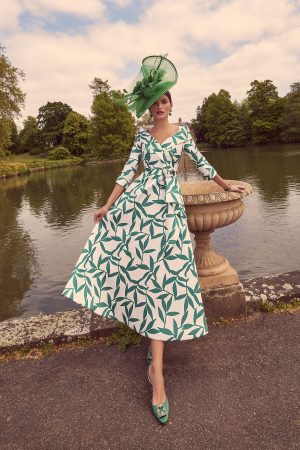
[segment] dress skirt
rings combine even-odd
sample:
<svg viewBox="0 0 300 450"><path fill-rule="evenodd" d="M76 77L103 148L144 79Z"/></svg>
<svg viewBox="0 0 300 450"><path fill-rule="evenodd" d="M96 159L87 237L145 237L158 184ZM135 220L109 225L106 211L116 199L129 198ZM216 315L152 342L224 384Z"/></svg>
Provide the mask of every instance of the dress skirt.
<svg viewBox="0 0 300 450"><path fill-rule="evenodd" d="M187 127L179 127L178 131L160 145L145 129L138 133L133 147L121 174L117 177L116 182L126 188L109 209L107 213L94 227L86 242L63 290L62 295L102 316L122 322L138 333L151 339L156 339L165 341L194 339L206 335L208 331L205 314L183 199L176 174L182 150L186 152L196 164L197 168L210 179L216 174L215 170L206 160L196 147ZM142 159L144 163L144 170L137 178L132 179Z"/></svg>

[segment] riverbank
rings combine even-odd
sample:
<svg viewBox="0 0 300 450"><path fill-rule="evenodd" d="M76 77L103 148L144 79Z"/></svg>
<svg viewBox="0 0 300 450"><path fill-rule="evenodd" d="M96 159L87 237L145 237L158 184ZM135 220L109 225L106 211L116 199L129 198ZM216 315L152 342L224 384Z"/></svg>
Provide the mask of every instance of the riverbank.
<svg viewBox="0 0 300 450"><path fill-rule="evenodd" d="M73 310L46 315L40 314L24 318L12 319L0 322L0 352L5 353L20 349L38 347L48 343L52 345L83 339L96 338L111 335L116 329L119 322L107 319L85 308L79 310ZM300 307L300 270L251 279L243 282L243 289L246 305L246 318L259 310L270 312L278 305L291 304ZM209 290L203 299L204 307L209 300ZM231 317L219 317L220 322L228 321ZM211 317L207 316L208 324L212 323Z"/></svg>
<svg viewBox="0 0 300 450"><path fill-rule="evenodd" d="M56 168L60 168L77 165L94 164L105 165L110 163L127 161L127 157L118 158L110 159L102 159L75 157L59 160L50 160L46 158L33 157L26 159L26 155L18 159L17 155L13 160L9 159L9 160L0 161L0 179L5 178L23 175L38 171L42 171L51 169Z"/></svg>

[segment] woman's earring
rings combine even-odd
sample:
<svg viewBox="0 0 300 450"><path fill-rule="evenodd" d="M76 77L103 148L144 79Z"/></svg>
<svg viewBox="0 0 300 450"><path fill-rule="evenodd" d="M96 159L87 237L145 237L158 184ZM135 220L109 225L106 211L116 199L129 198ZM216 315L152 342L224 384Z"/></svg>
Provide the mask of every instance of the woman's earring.
<svg viewBox="0 0 300 450"><path fill-rule="evenodd" d="M169 114L171 117L172 114L172 110L170 110Z"/></svg>

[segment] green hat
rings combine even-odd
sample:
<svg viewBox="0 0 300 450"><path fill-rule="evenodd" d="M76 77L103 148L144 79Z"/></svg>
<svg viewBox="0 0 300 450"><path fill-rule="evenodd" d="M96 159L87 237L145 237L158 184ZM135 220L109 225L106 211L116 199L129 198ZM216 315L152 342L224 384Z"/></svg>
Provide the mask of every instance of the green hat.
<svg viewBox="0 0 300 450"><path fill-rule="evenodd" d="M171 61L166 58L167 55L163 56L159 55L160 56L148 56L143 59L141 68L137 77L132 85L131 94L124 90L126 94L125 97L129 110L133 111L138 118L157 100L171 88L176 84L178 76L176 68Z"/></svg>

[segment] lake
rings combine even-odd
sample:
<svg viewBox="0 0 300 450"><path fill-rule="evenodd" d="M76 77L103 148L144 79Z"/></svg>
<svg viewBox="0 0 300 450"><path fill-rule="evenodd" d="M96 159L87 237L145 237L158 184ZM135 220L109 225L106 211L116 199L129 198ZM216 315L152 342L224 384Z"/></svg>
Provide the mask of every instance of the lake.
<svg viewBox="0 0 300 450"><path fill-rule="evenodd" d="M123 168L124 162L116 162L106 165L87 165L48 170L0 180L0 320L33 315L39 312L47 314L72 309L82 309L79 305L60 295L94 226L93 217L95 210L105 203L115 184L115 180ZM237 271L241 280L300 269L300 234L299 230L300 208L300 144L282 146L253 147L222 149L210 149L202 153L223 178L245 181L252 185L253 194L243 199L245 210L241 218L231 225L212 232L212 241L214 250L223 254Z"/></svg>

